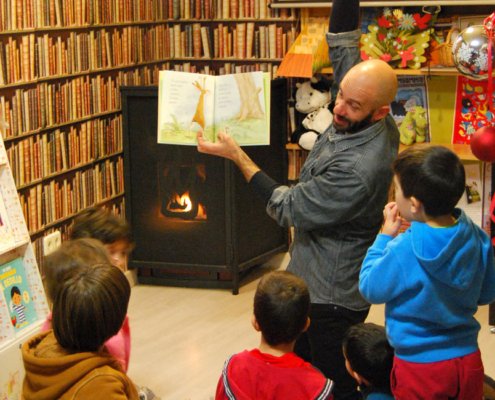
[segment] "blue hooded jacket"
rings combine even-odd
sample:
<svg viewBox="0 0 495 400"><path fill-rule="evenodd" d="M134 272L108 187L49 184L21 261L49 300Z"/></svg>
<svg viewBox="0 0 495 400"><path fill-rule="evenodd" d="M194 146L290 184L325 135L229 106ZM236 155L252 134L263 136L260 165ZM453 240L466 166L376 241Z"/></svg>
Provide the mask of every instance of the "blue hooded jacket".
<svg viewBox="0 0 495 400"><path fill-rule="evenodd" d="M363 296L371 303L378 304L385 303L386 330L389 341L395 349L396 356L408 362L428 363L456 358L475 352L478 348L477 338L480 326L474 316L479 305L489 304L495 300L495 268L493 247L489 236L471 221L461 209L456 209L453 215L458 221L453 227L435 228L421 222L412 222L410 229L394 238L388 235L379 234L373 245L368 251L361 268L359 288Z"/></svg>

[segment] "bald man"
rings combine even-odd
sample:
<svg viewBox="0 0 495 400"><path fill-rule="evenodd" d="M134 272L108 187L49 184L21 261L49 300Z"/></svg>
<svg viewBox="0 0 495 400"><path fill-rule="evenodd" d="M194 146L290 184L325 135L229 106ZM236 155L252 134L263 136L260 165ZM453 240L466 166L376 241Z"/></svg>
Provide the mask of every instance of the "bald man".
<svg viewBox="0 0 495 400"><path fill-rule="evenodd" d="M236 163L253 189L266 201L267 211L282 227L295 227L295 235L290 251L291 259L287 269L302 278L309 288L312 304L310 316L311 324L298 340L294 352L314 365L335 382L334 399L360 399L356 382L347 372L342 351L342 339L347 328L366 319L370 306L361 295L358 288L359 271L367 250L373 243L383 221L382 211L388 199L388 193L392 180L391 162L398 153L399 133L393 118L389 114L389 105L397 92L397 79L392 69L383 61L371 60L360 63L359 0L334 0L327 39L336 87L333 123L325 132L319 136L300 173L299 184L289 187L280 185L260 170L229 135L220 132L218 143L207 143L198 135L198 151L228 158Z"/></svg>

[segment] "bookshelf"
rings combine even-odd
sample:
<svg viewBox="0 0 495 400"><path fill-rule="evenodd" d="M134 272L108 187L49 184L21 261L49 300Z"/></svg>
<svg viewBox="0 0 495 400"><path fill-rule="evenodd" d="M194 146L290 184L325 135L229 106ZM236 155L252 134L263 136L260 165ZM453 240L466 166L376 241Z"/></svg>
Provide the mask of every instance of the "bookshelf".
<svg viewBox="0 0 495 400"><path fill-rule="evenodd" d="M283 57L296 37L298 24L297 14L294 9L275 10L268 7L272 0L16 0L0 3L0 116L9 124L3 135L6 151L19 197L19 202L38 262L42 268L43 259L42 242L44 236L56 230L61 231L63 241L69 236L73 217L90 205L101 205L119 215L124 215L122 119L120 86L157 85L159 71L164 69L219 74L259 70L272 73L273 78Z"/></svg>

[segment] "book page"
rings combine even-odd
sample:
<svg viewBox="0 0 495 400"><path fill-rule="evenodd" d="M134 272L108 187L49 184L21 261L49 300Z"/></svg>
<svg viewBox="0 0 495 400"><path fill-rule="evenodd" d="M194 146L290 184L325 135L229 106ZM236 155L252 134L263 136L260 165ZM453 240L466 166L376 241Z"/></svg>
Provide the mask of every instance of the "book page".
<svg viewBox="0 0 495 400"><path fill-rule="evenodd" d="M214 112L213 108L215 85L215 77L210 75L172 71L160 71L159 78L158 135L158 143L188 145L197 146L197 132L201 129L206 134L212 130Z"/></svg>
<svg viewBox="0 0 495 400"><path fill-rule="evenodd" d="M267 74L259 72L244 73L218 76L215 94L215 123L213 135L207 130L207 137L211 140L215 139L218 132L225 131L235 139L239 145L269 145L269 103L267 107L266 99L269 95L270 82L266 83Z"/></svg>

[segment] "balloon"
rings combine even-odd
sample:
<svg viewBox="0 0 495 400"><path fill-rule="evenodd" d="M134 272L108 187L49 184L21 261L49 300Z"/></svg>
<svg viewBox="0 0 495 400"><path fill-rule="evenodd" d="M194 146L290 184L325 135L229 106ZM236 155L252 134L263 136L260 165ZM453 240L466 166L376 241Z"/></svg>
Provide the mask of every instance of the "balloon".
<svg viewBox="0 0 495 400"><path fill-rule="evenodd" d="M454 42L452 48L452 53L454 64L459 71L470 78L478 80L488 79L488 53L489 39L486 33L483 25L474 25L463 30L458 36ZM492 64L495 68L495 40L492 40Z"/></svg>
<svg viewBox="0 0 495 400"><path fill-rule="evenodd" d="M480 160L486 162L495 162L495 126L488 126L482 128L478 130L472 135L471 140L471 149L474 155Z"/></svg>

